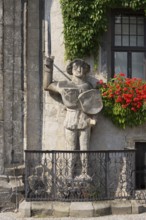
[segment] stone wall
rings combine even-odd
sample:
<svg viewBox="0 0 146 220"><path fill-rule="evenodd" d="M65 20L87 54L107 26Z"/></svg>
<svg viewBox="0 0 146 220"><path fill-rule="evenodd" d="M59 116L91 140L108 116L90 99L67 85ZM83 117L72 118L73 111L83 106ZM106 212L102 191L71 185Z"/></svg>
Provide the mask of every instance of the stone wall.
<svg viewBox="0 0 146 220"><path fill-rule="evenodd" d="M45 30L47 36L49 31L49 35L48 44L49 45L45 44L45 48L46 56L48 56L51 52L51 55L55 56L54 65L55 63L54 70L53 79L56 80L66 80L66 77L64 76L65 72L65 68L66 64L64 58L63 32L62 34L63 26L61 12L59 1L54 0L52 1L46 0L45 3L46 3L45 12L45 21L48 26ZM64 139L64 134L63 123L65 115L65 111L64 106L63 106L61 101L61 97L52 95L45 91L43 91L43 139L42 148L47 150L64 149L65 144Z"/></svg>
<svg viewBox="0 0 146 220"><path fill-rule="evenodd" d="M23 1L17 0L11 0L13 1L5 0L0 0L0 88L1 92L0 103L0 156L0 162L1 168L3 163L8 164L12 162L12 155L14 155L14 160L21 163L23 160L23 109L22 103L23 95L23 89L22 85L23 79L23 59L22 55L23 51L22 19ZM1 173L4 171L1 169Z"/></svg>
<svg viewBox="0 0 146 220"><path fill-rule="evenodd" d="M60 5L58 0L0 0L0 95L0 174L4 172L4 164L10 164L15 161L21 163L23 162L25 148L33 150L42 149L50 150L65 149L64 130L63 124L66 112L59 95L54 95L43 90L43 77L45 56L51 55L55 56L54 67L54 80L70 80L68 75L66 75L66 69L67 61L63 60L65 51L63 41L63 24ZM146 132L146 125L140 126L136 128L122 130L115 127L110 120L106 119L99 113L97 125L92 130L90 149L101 150L122 149L127 148L134 148L135 141L141 141L146 142L145 134ZM107 79L108 60L109 52L106 44L103 40L99 56L99 70L95 73L93 68L94 64L92 57L86 59L91 66L90 80L95 82L98 78ZM104 41L110 43L110 39L105 36Z"/></svg>
<svg viewBox="0 0 146 220"><path fill-rule="evenodd" d="M110 119L106 118L100 113L98 116L98 119L97 124L93 130L92 131L91 140L91 144L90 146L91 150L95 150L93 149L100 150L118 150L131 149L135 149L135 142L146 142L146 123L143 125L131 128L121 129L117 127L112 123Z"/></svg>

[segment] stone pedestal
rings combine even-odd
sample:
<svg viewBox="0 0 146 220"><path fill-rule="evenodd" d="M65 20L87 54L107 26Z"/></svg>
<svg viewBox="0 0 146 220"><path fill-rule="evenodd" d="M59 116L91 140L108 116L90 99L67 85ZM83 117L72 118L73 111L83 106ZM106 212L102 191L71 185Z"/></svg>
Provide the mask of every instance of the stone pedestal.
<svg viewBox="0 0 146 220"><path fill-rule="evenodd" d="M10 204L11 202L12 188L10 186L8 181L9 181L7 176L3 175L0 175L0 209L4 209L2 208L7 209L8 207L10 208L12 204Z"/></svg>

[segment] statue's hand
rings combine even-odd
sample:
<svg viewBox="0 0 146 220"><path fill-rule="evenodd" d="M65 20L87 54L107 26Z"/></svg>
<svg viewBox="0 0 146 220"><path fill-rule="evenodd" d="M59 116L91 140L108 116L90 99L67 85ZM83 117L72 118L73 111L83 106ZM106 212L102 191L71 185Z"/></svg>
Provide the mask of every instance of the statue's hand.
<svg viewBox="0 0 146 220"><path fill-rule="evenodd" d="M45 61L45 67L44 76L44 80L43 85L44 83L44 89L47 90L49 85L52 83L53 73L53 67L54 57L50 56L52 57L47 57Z"/></svg>
<svg viewBox="0 0 146 220"><path fill-rule="evenodd" d="M46 64L45 64L47 69L51 71L49 72L53 72L53 68L54 58L52 55L51 57L47 57L46 60Z"/></svg>
<svg viewBox="0 0 146 220"><path fill-rule="evenodd" d="M97 122L97 120L95 119L90 119L90 123L89 121L90 125L91 126L95 126Z"/></svg>

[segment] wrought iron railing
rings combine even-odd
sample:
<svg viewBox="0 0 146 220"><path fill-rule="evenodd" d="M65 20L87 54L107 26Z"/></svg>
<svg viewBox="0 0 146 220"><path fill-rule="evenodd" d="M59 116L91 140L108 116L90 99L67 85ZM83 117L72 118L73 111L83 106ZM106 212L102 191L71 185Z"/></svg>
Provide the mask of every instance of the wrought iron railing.
<svg viewBox="0 0 146 220"><path fill-rule="evenodd" d="M123 198L134 198L135 192L135 150L111 151L31 151L27 150L25 153L26 162L25 167L26 167L25 174L25 196L27 201L49 200L54 201L88 201L107 200Z"/></svg>

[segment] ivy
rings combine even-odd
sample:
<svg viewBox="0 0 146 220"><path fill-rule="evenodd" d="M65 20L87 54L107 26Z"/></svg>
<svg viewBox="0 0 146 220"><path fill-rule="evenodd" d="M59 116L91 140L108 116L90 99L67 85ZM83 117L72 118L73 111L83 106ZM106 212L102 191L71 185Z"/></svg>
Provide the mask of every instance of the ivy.
<svg viewBox="0 0 146 220"><path fill-rule="evenodd" d="M139 10L137 9L145 8L146 4L146 0L60 0L62 12L64 28L64 41L66 54L65 55L66 59L82 58L86 56L90 56L92 54L96 56L98 53L100 42L104 32L106 32L107 28L107 13L110 8L130 8L134 10Z"/></svg>

